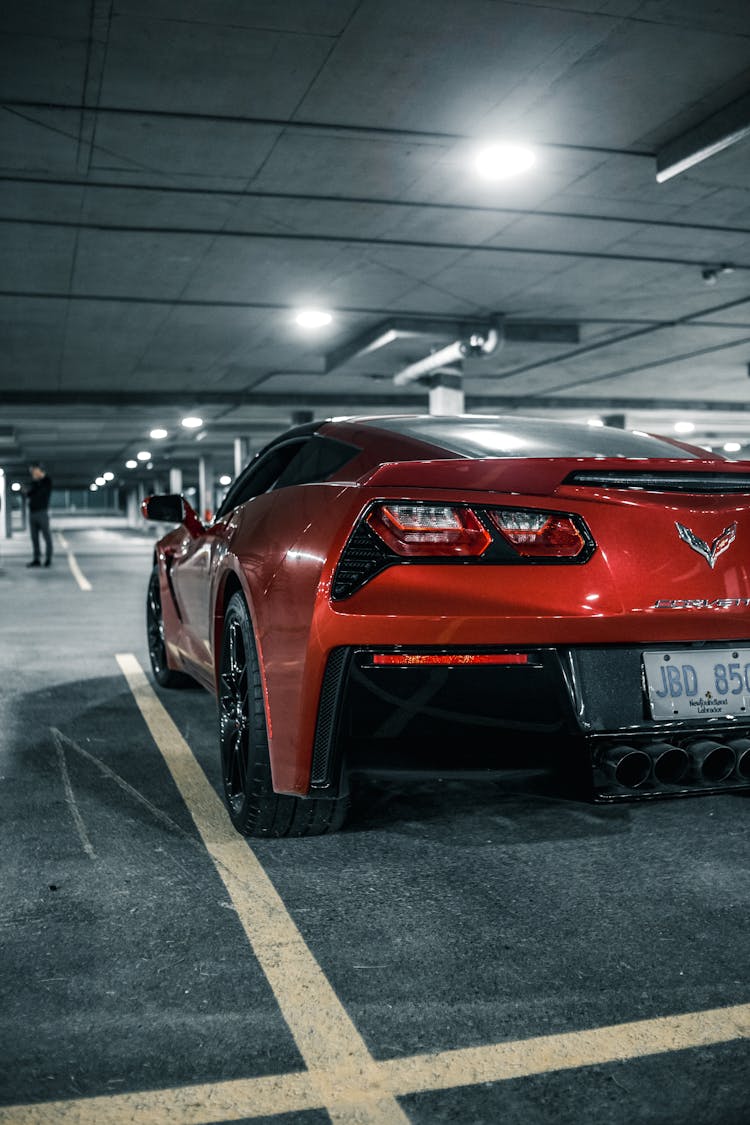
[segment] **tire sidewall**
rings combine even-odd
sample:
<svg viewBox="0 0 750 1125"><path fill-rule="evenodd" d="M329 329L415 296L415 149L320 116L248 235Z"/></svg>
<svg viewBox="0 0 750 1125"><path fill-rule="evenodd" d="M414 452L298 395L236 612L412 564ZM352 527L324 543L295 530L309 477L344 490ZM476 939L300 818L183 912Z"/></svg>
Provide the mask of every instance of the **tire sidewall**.
<svg viewBox="0 0 750 1125"><path fill-rule="evenodd" d="M227 660L230 628L235 622L241 630L247 669L248 699L248 747L246 781L244 799L236 806L229 800L221 726L221 706L218 715L222 778L225 800L232 823L241 831L246 832L258 813L257 801L265 794L272 791L267 729L263 700L259 663L253 630L248 609L242 594L237 591L230 600L224 618L220 664L220 679Z"/></svg>

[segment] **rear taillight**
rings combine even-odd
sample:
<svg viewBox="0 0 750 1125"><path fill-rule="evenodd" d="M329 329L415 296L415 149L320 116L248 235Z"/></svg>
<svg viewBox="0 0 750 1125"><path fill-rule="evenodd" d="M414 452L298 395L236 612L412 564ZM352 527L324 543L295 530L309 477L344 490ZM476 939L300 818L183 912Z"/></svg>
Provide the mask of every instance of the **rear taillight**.
<svg viewBox="0 0 750 1125"><path fill-rule="evenodd" d="M529 655L525 653L454 653L450 654L408 653L401 652L397 653L375 653L372 657L373 666L420 666L424 665L435 666L487 665L525 665L529 663Z"/></svg>
<svg viewBox="0 0 750 1125"><path fill-rule="evenodd" d="M571 517L554 513L529 510L494 510L489 512L490 518L506 540L520 556L530 558L576 558L586 549L586 542L580 530Z"/></svg>
<svg viewBox="0 0 750 1125"><path fill-rule="evenodd" d="M446 505L382 503L375 506L367 517L368 526L394 551L403 557L480 556L487 548L492 540L489 532L470 509Z"/></svg>

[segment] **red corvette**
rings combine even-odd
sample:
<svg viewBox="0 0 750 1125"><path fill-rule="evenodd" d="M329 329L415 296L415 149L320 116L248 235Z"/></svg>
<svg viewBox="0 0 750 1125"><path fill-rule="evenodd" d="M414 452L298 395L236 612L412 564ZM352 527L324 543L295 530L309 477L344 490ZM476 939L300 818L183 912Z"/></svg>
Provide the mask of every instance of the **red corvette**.
<svg viewBox="0 0 750 1125"><path fill-rule="evenodd" d="M264 449L232 484L213 522L205 527L182 496L153 496L143 504L146 517L180 524L158 542L148 594L148 640L154 676L165 687L191 676L217 695L223 779L229 812L238 831L250 835L303 835L335 830L343 821L350 770L370 765L441 771L472 766L480 749L485 767L524 759L541 741L561 760L585 761L599 799L686 794L750 786L750 464L727 462L675 441L625 431L514 417L395 416L328 421L290 429Z"/></svg>

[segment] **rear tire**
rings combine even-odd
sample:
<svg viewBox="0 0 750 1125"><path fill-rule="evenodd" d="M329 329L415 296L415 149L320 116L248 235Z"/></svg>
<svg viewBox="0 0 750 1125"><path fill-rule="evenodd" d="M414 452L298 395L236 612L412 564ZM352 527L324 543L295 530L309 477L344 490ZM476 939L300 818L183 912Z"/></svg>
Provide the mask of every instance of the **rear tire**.
<svg viewBox="0 0 750 1125"><path fill-rule="evenodd" d="M336 831L343 825L347 809L348 799L304 798L278 794L273 791L262 685L258 657L248 610L240 592L232 595L225 614L219 672L218 706L219 710L219 737L224 794L231 821L239 833L253 837L314 836Z"/></svg>
<svg viewBox="0 0 750 1125"><path fill-rule="evenodd" d="M158 566L154 566L149 581L146 603L146 619L148 650L153 676L159 685L166 688L180 688L193 684L191 678L185 674L168 668L161 604L161 598Z"/></svg>

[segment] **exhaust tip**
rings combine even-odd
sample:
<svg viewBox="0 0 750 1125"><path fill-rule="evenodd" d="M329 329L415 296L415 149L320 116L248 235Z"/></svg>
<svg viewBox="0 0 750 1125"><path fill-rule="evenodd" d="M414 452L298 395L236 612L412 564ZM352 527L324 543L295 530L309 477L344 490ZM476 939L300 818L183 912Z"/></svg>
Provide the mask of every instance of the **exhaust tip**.
<svg viewBox="0 0 750 1125"><path fill-rule="evenodd" d="M652 765L651 758L648 754L640 750L631 750L624 753L617 759L612 759L614 777L618 784L626 788L638 788L650 778Z"/></svg>
<svg viewBox="0 0 750 1125"><path fill-rule="evenodd" d="M734 750L728 745L724 745L710 740L701 740L690 745L689 751L693 760L694 770L698 777L712 784L716 784L728 779L734 770L736 759Z"/></svg>
<svg viewBox="0 0 750 1125"><path fill-rule="evenodd" d="M750 740L746 739L738 739L728 744L735 754L736 760L736 771L738 778L744 781L750 781Z"/></svg>
<svg viewBox="0 0 750 1125"><path fill-rule="evenodd" d="M690 763L689 755L681 748L664 743L657 743L648 748L653 760L654 777L661 785L677 784L686 776Z"/></svg>

